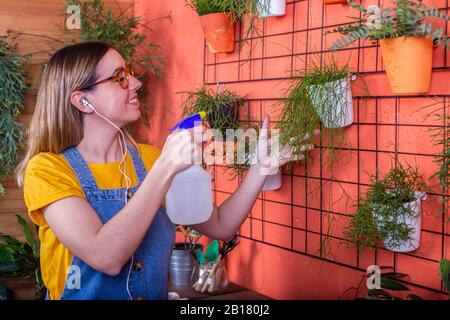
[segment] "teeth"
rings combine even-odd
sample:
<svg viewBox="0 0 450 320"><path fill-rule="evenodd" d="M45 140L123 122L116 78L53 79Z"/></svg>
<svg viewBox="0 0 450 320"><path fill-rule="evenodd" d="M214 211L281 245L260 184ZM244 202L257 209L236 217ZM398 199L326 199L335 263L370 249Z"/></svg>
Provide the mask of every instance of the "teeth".
<svg viewBox="0 0 450 320"><path fill-rule="evenodd" d="M136 98L132 98L134 99L130 99L129 102L130 103L134 103L138 102L138 99Z"/></svg>

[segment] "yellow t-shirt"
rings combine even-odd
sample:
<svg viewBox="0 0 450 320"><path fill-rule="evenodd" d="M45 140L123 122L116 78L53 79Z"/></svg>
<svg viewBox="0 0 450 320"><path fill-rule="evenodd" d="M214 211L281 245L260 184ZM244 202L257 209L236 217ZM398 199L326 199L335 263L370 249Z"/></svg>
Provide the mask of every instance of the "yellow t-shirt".
<svg viewBox="0 0 450 320"><path fill-rule="evenodd" d="M24 197L30 218L39 228L40 250L40 261L43 280L49 292L50 299L59 299L65 286L67 271L72 259L72 254L56 237L46 222L41 209L46 206L58 200L68 197L77 197L86 198L75 174L63 155L45 152L35 155L29 162L24 173ZM88 164L99 189L107 189L122 188L126 186L125 181L119 170L119 162L100 164ZM148 172L160 154L160 150L155 146L142 144L138 144L142 160ZM133 166L131 156L127 153L126 162L127 166L126 171L131 180L131 186L135 186L138 182Z"/></svg>

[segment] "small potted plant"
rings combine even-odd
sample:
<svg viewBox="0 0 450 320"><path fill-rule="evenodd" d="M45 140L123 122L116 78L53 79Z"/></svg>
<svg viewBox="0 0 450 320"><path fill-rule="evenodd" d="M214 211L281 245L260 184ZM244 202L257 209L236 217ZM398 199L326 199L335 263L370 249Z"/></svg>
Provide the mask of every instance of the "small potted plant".
<svg viewBox="0 0 450 320"><path fill-rule="evenodd" d="M26 221L20 215L16 215L19 224L22 226L25 242L22 242L9 235L0 232L0 239L4 242L0 244L0 282L3 283L3 294L7 292L6 288L12 292L12 298L30 298L29 296L23 297L16 295L15 288L17 283L28 285L33 292L32 296L36 299L43 299L45 296L45 289L40 271L39 248L39 243L33 236L31 231Z"/></svg>
<svg viewBox="0 0 450 320"><path fill-rule="evenodd" d="M382 241L386 249L396 252L409 252L418 249L420 245L421 223L421 201L426 199L428 188L423 178L418 171L418 168L414 168L408 165L406 168L399 164L393 168L381 179L371 176L372 182L365 199L360 199L356 213L345 233L348 238L359 248L364 249L370 247L377 247Z"/></svg>
<svg viewBox="0 0 450 320"><path fill-rule="evenodd" d="M376 289L374 281L371 277L372 273L365 274L357 287L352 287L343 292L338 299L339 300L352 291L354 291L354 300L423 300L423 298L411 292L411 290L401 282L401 281L410 276L404 273L395 272L393 267L389 266L380 266L378 271L380 272L379 283L378 282L379 287ZM408 294L403 294L403 297L396 295L400 292L408 292ZM359 294L362 290L365 294L363 295ZM364 284L367 290L365 292L363 284Z"/></svg>
<svg viewBox="0 0 450 320"><path fill-rule="evenodd" d="M304 85L314 108L320 118L323 125L327 128L342 128L353 124L353 100L350 82L351 78L350 67L346 64L340 67L334 58L330 58L329 62L320 67L316 64L313 64L311 69L302 80L302 85Z"/></svg>
<svg viewBox="0 0 450 320"><path fill-rule="evenodd" d="M206 112L209 127L216 130L215 139L222 140L226 135L226 129L232 129L234 130L239 128L239 109L244 103L244 98L233 92L229 91L226 89L217 89L217 91L203 87L198 90L193 92L189 92L187 97L183 104L183 116L187 116L202 111ZM222 136L221 138L219 132Z"/></svg>
<svg viewBox="0 0 450 320"><path fill-rule="evenodd" d="M234 45L235 25L233 15L229 12L224 4L224 1L211 0L188 0L186 4L198 13L206 41L209 48L212 53L228 53L234 51Z"/></svg>
<svg viewBox="0 0 450 320"><path fill-rule="evenodd" d="M257 0L255 1L254 1L257 7L259 17L263 18L277 16L284 16L286 13L286 0Z"/></svg>
<svg viewBox="0 0 450 320"><path fill-rule="evenodd" d="M173 285L182 286L192 285L197 280L199 271L198 265L195 258L195 251L202 248L202 245L197 243L201 236L201 234L188 226L178 225L176 227L176 231L182 233L184 237L184 242L176 242L172 252L170 263L170 281Z"/></svg>
<svg viewBox="0 0 450 320"><path fill-rule="evenodd" d="M266 6L263 4L270 0L258 0L254 1L250 0L186 0L187 5L192 9L196 11L199 16L202 27L207 43L208 47L212 53L229 53L234 51L235 35L235 23L239 21L246 26L243 34L241 43L245 44L254 31L259 35L261 31L256 24L256 18L258 18L258 9L261 2L265 8Z"/></svg>
<svg viewBox="0 0 450 320"><path fill-rule="evenodd" d="M368 39L375 43L380 42L383 61L392 91L398 94L408 94L425 93L429 90L433 60L433 42L437 45L443 43L449 45L449 39L447 35L443 35L443 28L437 28L431 23L427 23L426 18L437 18L447 22L449 17L438 10L428 7L420 1L404 0L394 0L391 8L380 8L372 5L367 8L350 0L349 3L352 8L357 10L361 13L361 17L354 17L354 23L348 26L339 27L329 32L337 32L345 35L332 45L332 49L345 48L359 39Z"/></svg>
<svg viewBox="0 0 450 320"><path fill-rule="evenodd" d="M327 149L332 152L336 143L343 142L345 137L342 128L353 123L353 106L350 82L350 73L348 65L339 66L336 60L332 56L329 60L321 65L312 61L309 68L305 71L300 71L292 80L292 84L288 89L277 127L280 131L280 144L291 147L295 156L305 155L304 145L314 143L314 138L322 121L323 127L322 133L327 137ZM328 130L328 128L338 128L335 130ZM330 154L330 159L334 157Z"/></svg>

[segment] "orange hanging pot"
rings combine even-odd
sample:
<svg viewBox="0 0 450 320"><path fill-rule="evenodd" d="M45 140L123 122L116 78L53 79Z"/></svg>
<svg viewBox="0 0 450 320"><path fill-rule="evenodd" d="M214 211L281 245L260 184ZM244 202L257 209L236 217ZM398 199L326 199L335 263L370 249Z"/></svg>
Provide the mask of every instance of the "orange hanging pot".
<svg viewBox="0 0 450 320"><path fill-rule="evenodd" d="M234 41L235 27L230 14L224 13L215 13L200 16L200 19L206 41L209 48L212 53L228 53L234 51Z"/></svg>
<svg viewBox="0 0 450 320"><path fill-rule="evenodd" d="M324 0L324 4L347 4L347 0Z"/></svg>
<svg viewBox="0 0 450 320"><path fill-rule="evenodd" d="M425 93L429 90L431 79L433 56L433 41L422 36L413 36L411 37L403 37L388 39L384 39L380 40L383 62L392 91L397 94L410 94Z"/></svg>

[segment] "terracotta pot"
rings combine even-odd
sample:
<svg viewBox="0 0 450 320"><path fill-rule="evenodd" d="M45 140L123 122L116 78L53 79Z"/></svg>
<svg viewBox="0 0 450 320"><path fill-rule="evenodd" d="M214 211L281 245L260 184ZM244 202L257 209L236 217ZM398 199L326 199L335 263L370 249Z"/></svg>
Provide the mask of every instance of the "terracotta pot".
<svg viewBox="0 0 450 320"><path fill-rule="evenodd" d="M382 53L383 61L388 79L393 93L402 94L409 94L424 93L428 91L430 86L433 58L433 41L422 36L417 36L413 37L403 37L380 40L380 44Z"/></svg>
<svg viewBox="0 0 450 320"><path fill-rule="evenodd" d="M216 13L200 16L200 19L204 34L209 48L212 53L228 53L234 51L234 41L235 27L230 15L225 13Z"/></svg>
<svg viewBox="0 0 450 320"><path fill-rule="evenodd" d="M347 0L324 0L324 4L347 4Z"/></svg>

